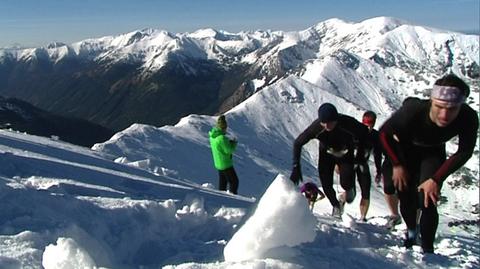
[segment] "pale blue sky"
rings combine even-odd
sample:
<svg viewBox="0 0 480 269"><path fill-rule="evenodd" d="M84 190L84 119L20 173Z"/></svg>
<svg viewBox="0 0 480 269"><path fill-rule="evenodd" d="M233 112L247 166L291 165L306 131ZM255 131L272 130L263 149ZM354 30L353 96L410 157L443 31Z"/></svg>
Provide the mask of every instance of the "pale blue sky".
<svg viewBox="0 0 480 269"><path fill-rule="evenodd" d="M480 33L479 23L480 0L350 0L346 1L316 0L157 0L79 0L75 1L65 0L0 0L0 47L10 46L16 44L27 46L43 46L54 41L71 43L85 39L124 33L139 29L150 28L161 29L176 33L183 32L192 32L198 29L207 27L235 33L244 30L281 30L288 31L305 29L329 18L337 18L354 22L378 16L390 16L406 20L414 24L470 33Z"/></svg>

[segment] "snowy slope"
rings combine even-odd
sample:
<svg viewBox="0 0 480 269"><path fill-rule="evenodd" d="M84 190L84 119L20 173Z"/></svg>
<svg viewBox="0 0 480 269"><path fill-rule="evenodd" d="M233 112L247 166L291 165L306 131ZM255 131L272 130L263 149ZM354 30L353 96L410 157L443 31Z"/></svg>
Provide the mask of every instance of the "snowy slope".
<svg viewBox="0 0 480 269"><path fill-rule="evenodd" d="M239 140L239 148L234 156L236 169L240 179L239 193L249 196L259 197L272 182L278 173L288 175L291 167L291 154L293 140L307 125L317 117L317 107L324 102L330 102L336 105L340 112L360 118L365 109L371 109L379 114L378 126L399 106L404 97L412 95L422 97L436 78L433 73L428 75L429 80L417 82L405 83L406 87L393 83L389 76L393 76L397 78L403 75L396 69L392 69L390 74L384 73L385 69L373 62L344 50L340 50L320 61L312 61L303 72L280 80L258 92L226 114L229 125L229 132ZM206 183L216 185L217 176L212 164L208 143L207 132L214 125L216 117L191 115L182 119L177 125L158 128L140 125L134 125L119 133L104 143L95 145L93 149L119 157L121 162L143 162L148 170L202 184ZM450 238L449 233L460 231L478 235L478 227L464 226L449 228L447 224L451 221L462 220L478 220L478 166L479 160L478 151L466 165L466 169L450 177L442 190L442 199L447 202L440 205L441 219L441 229L446 230L444 238ZM304 146L302 169L306 179L317 181L316 163L318 147L314 141ZM382 197L381 190L376 189L373 194L371 214L375 216L385 216L388 212ZM472 97L469 102L478 107L478 98L475 93L478 89L476 84L472 84ZM347 212L354 218L358 217L357 200L353 206L347 207ZM398 237L387 237L380 241L382 245L387 241L395 241L394 245L398 244ZM325 202L322 207L322 213L327 215L332 208ZM453 152L456 147L454 143L448 143L448 152ZM458 244L447 241L438 240L439 248L444 244ZM336 265L343 267L349 265L349 261ZM414 91L419 84L424 84L424 88ZM382 255L398 257L384 252ZM375 240L368 237L367 241ZM402 231L395 235L400 236Z"/></svg>
<svg viewBox="0 0 480 269"><path fill-rule="evenodd" d="M42 138L0 131L0 157L3 165L0 169L0 262L0 268L41 268L43 250L48 244L57 242L57 238L70 238L76 244L87 250L87 254L96 264L112 268L131 268L141 264L158 264L172 260L178 260L175 256L201 246L207 241L228 240L232 227L252 204L253 200L229 195L193 184L155 175L133 167L121 165L107 160L102 155L83 148ZM221 251L223 245L213 244L208 248L213 253ZM197 259L207 260L219 257L197 253ZM200 239L192 241L189 234L200 232Z"/></svg>
<svg viewBox="0 0 480 269"><path fill-rule="evenodd" d="M336 105L340 112L360 117L364 110L340 97L332 94L331 90L318 87L295 76L292 76L264 89L227 113L230 133L239 140L239 148L234 157L235 166L240 179L239 193L249 196L259 197L270 185L278 173L288 175L291 167L291 149L294 137L316 117L316 110L321 103L328 101ZM93 149L120 157L122 161L141 162L147 164L144 168L151 171L161 171L167 175L203 184L208 183L216 186L217 176L212 164L206 132L215 124L215 117L192 115L183 119L175 126L167 126L156 128L149 126L135 125L117 134L108 142L95 145ZM346 223L338 225L331 220L322 219L329 215L331 207L325 200L318 205L318 212L322 217L320 228L328 231L326 241L319 239L314 241L314 246L320 248L314 251L308 247L301 250L302 255L306 252L315 252L315 258L306 265L298 255L280 250L282 260L291 255L295 256L293 264L301 264L307 268L319 268L314 264L320 260L321 264L335 268L350 268L357 258L366 263L355 264L354 268L384 268L389 266L382 263L371 265L369 258L387 257L400 262L399 269L405 266L413 268L422 260L420 253L406 253L397 247L403 234L404 227L394 234L384 234L384 230L375 226L385 224L383 217L388 214L381 189L373 188L371 206L369 216L373 217L367 226L354 220L359 217L358 205L359 197L346 208L347 214ZM479 158L477 153L466 166L472 171L470 175L458 173L449 178L442 191L442 196L445 202L440 204L441 220L437 248L445 248L442 255L464 255L457 252L458 240L473 247L467 251L471 261L478 260L478 244L472 241L479 231L477 226L448 227L449 222L461 220L478 220L478 175ZM316 166L318 147L316 142L311 142L304 147L302 169L307 180L318 181ZM347 247L359 250L363 254L359 256L350 252L352 260L331 261L331 256ZM473 264L460 265L443 256L437 260L443 267L474 268ZM388 101L380 95L366 91L367 100L376 100L386 108ZM392 112L386 109L377 111L380 115L379 124ZM471 184L462 185L464 175L468 175ZM459 236L464 233L471 234L462 241ZM340 249L330 252L330 244ZM456 148L453 144L448 144L450 152ZM262 243L242 242L255 246ZM354 236L347 232L353 226ZM341 191L341 186L336 186L336 191ZM260 218L259 223L264 224L265 220ZM239 245L239 249L251 247ZM330 236L340 238L333 240ZM338 247L338 240L342 242ZM377 254L364 254L373 252Z"/></svg>
<svg viewBox="0 0 480 269"><path fill-rule="evenodd" d="M317 115L317 107L324 102L331 102L343 113L359 118L366 108L379 113L378 127L408 95L422 96L434 80L449 68L461 74L472 64L478 64L478 39L469 36L412 26L391 18L379 18L355 24L332 19L299 33L265 32L231 34L209 29L181 35L148 29L114 37L84 41L72 46L75 54L100 60L140 61L150 68L157 68L163 64L169 52L179 50L184 55L229 61L235 60L258 64L266 72L279 65L291 67L290 75L276 80L227 113L230 133L239 140L239 147L234 157L235 166L240 179L239 196L216 191L217 175L212 163L207 134L217 117L201 115L189 115L174 126L155 127L135 124L90 150L52 140L0 130L0 233L0 268L130 268L335 268L480 268L479 226L447 226L451 220L478 220L478 163L478 150L463 170L449 178L442 191L443 198L439 208L441 216L436 246L438 254L422 256L418 247L408 251L398 247L405 228L403 224L391 233L383 227L388 212L381 189L373 188L368 223L357 222L359 197L346 210L342 222L330 218L331 207L326 200L317 203L313 215L308 212L306 202L286 178L290 174L293 140ZM316 166L318 144L312 142L304 146L302 168L306 180L318 181ZM44 57L71 55L71 50L57 51L53 48L19 52L15 57ZM478 79L471 79L472 93L469 103L478 108ZM0 51L0 60L13 56ZM448 147L449 153L456 149L452 142ZM260 78L254 85L264 86Z"/></svg>
<svg viewBox="0 0 480 269"><path fill-rule="evenodd" d="M292 76L280 82L259 92L226 114L230 132L234 136L240 141L238 149L235 154L235 166L240 178L239 193L257 196L262 193L279 172L288 174L291 163L291 153L293 141L300 131L316 118L318 106L325 101L329 101L337 105L342 113L357 115L364 112L354 105L316 86ZM117 134L105 143L94 145L94 149L119 157L125 157L128 162L139 161L148 162L150 171L162 171L167 175L190 180L199 184L207 183L216 184L217 176L212 163L208 139L208 132L215 123L215 117L191 115L183 119L176 126L166 126L159 128L136 124ZM316 168L312 166L315 162L317 145L313 142L308 145L309 149L306 156L309 161L304 167L306 176L310 178L316 178Z"/></svg>
<svg viewBox="0 0 480 269"><path fill-rule="evenodd" d="M371 217L366 224L355 221L356 206L347 206L342 221L335 220L329 215L330 209L326 200L318 202L312 215L308 209L306 201L284 175L274 176L270 185L259 197L257 205L251 199L222 193L190 183L145 172L134 167L117 164L107 160L105 155L83 148L43 138L0 130L0 157L3 165L0 170L0 268L122 268L253 268L478 268L480 261L479 245L475 239L479 227L467 230L461 227L447 227L444 217L440 224L437 254L423 256L417 246L408 251L399 247L404 226L400 225L396 231L390 232L383 227L387 212L379 189L373 189Z"/></svg>
<svg viewBox="0 0 480 269"><path fill-rule="evenodd" d="M388 105L398 107L398 100L402 100L406 97L414 95L422 96L429 88L434 80L449 70L461 75L468 77L466 70L473 65L478 71L479 59L479 47L478 36L449 32L412 25L394 18L378 17L355 24L346 23L337 19L333 19L320 23L309 31L322 34L318 57L304 65L304 71L300 74L302 78L314 84L323 86L328 85L336 91L350 92L351 96L343 96L348 100L375 111L383 111L384 107L379 106L375 101L364 96L364 92L373 92L385 96L394 96L397 100L390 99ZM478 104L478 74L470 81L474 93L470 98L471 103Z"/></svg>

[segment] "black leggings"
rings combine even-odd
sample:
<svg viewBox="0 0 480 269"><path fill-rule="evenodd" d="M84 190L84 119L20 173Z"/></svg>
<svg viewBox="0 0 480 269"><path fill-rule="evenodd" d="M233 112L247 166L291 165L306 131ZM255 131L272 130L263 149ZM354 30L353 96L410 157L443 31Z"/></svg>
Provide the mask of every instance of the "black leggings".
<svg viewBox="0 0 480 269"><path fill-rule="evenodd" d="M385 158L385 159L382 164L382 169L383 187L384 193L388 195L392 195L396 193L395 187L393 183L392 176L392 165L389 159Z"/></svg>
<svg viewBox="0 0 480 269"><path fill-rule="evenodd" d="M340 206L336 196L336 193L333 187L333 177L335 165L336 163L339 167L340 173L340 184L344 190L348 191L354 188L354 176L353 155L349 154L346 156L341 158L337 158L325 152L319 152L318 168L319 176L324 193L330 202L332 206L336 207Z"/></svg>
<svg viewBox="0 0 480 269"><path fill-rule="evenodd" d="M371 181L371 176L368 164L367 162L363 162L365 163L358 164L355 170L357 177L358 182L361 190L361 193L362 199L367 199L367 201L370 197Z"/></svg>
<svg viewBox="0 0 480 269"><path fill-rule="evenodd" d="M231 167L224 170L219 170L219 190L226 191L227 187L227 183L229 186L229 192L233 194L237 194L237 193L239 182L237 175L233 167Z"/></svg>
<svg viewBox="0 0 480 269"><path fill-rule="evenodd" d="M433 249L433 244L439 220L437 208L430 199L428 208L424 206L424 197L423 192L417 192L417 187L426 180L431 178L446 159L445 146L432 148L419 148L411 149L407 156L411 156L410 162L407 168L409 172L410 178L407 184L407 190L398 193L400 204L400 211L408 229L412 230L416 230L416 217L417 209L421 209L420 226L420 232L422 239L422 247L425 249ZM441 185L438 187L441 189Z"/></svg>

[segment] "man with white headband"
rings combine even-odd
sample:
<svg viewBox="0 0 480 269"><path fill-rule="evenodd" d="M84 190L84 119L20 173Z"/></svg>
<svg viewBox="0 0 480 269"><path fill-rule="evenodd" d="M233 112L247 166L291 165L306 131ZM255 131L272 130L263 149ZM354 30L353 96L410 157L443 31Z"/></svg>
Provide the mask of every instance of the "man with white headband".
<svg viewBox="0 0 480 269"><path fill-rule="evenodd" d="M380 140L393 165L392 178L400 200L400 211L408 229L404 243L405 248L410 248L416 243L417 231L417 207L421 210L420 224L421 244L424 253L433 253L435 236L439 219L436 204L440 197L440 191L443 183L448 176L463 166L473 153L476 142L479 123L477 112L464 102L470 91L469 86L461 79L453 74L449 74L435 81L429 101L416 98L407 98L400 109L395 112L384 124L380 130ZM458 147L456 152L447 159L445 147L445 143L458 135Z"/></svg>

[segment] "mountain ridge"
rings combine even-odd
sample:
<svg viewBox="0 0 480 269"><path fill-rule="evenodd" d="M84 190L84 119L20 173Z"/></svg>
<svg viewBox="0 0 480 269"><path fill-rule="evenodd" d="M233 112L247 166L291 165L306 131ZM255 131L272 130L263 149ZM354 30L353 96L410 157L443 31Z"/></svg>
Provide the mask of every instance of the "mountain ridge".
<svg viewBox="0 0 480 269"><path fill-rule="evenodd" d="M87 147L91 147L96 143L102 142L108 140L114 133L113 131L98 125L79 119L63 117L43 111L27 103L20 100L11 98L7 99L0 97L0 128L5 129L10 129L21 132L25 132L32 135L36 135L48 137L53 137L60 140Z"/></svg>
<svg viewBox="0 0 480 269"><path fill-rule="evenodd" d="M314 83L331 83L333 79L326 77L322 79L309 73L309 65L323 65L333 57L343 62L344 67L355 71L360 60L364 59L387 75L389 83L383 86L391 89L408 88L408 94L427 88L433 79L450 70L459 74L469 81L475 92L479 87L478 38L472 36L413 25L398 19L386 17L377 17L357 23L351 23L336 19L330 19L298 32L266 31L242 32L235 34L213 29L201 29L192 33L173 34L163 30L145 29L124 34L86 40L69 45L58 43L42 48L19 50L0 50L0 95L18 98L53 113L82 118L119 131L134 123L140 123L158 126L175 123L181 118L192 113L213 115L224 112L238 104L256 92L291 74L303 77L308 73ZM375 82L375 77L370 75L361 80ZM336 88L340 88L342 83L334 82Z"/></svg>

